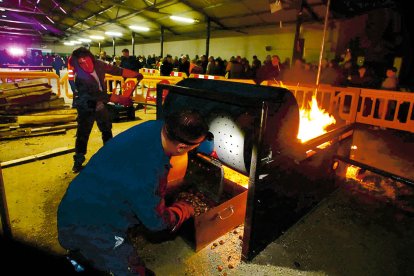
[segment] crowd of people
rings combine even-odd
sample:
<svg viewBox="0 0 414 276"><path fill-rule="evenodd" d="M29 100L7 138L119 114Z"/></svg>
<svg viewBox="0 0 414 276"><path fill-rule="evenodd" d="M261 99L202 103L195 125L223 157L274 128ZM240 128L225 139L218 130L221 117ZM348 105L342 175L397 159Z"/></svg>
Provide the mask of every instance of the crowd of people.
<svg viewBox="0 0 414 276"><path fill-rule="evenodd" d="M318 71L318 65L313 63L307 62L303 59L295 59L292 64L288 57L282 62L278 55L267 55L263 61L254 55L250 61L247 57L233 56L227 60L220 57L209 56L203 55L190 58L188 54L174 57L168 54L164 57L156 56L155 54L145 57L144 55L134 56L129 55L128 49L123 49L121 57L109 57L103 50L97 58L136 71L142 68L150 68L160 70L160 76L169 76L172 71L183 72L188 76L191 74L202 74L222 76L232 79L252 79L259 83L264 80L272 80L292 83L315 84ZM389 66L384 72L378 73L378 71L366 64L358 64L349 51L343 55L330 60L326 59L322 59L320 74L319 83L346 87L348 86L366 88L391 90L398 91L400 88L398 79L397 70L394 66Z"/></svg>
<svg viewBox="0 0 414 276"><path fill-rule="evenodd" d="M130 55L129 50L124 48L119 56L109 56L105 51L101 51L95 58L120 67L136 71L142 68L159 69L161 76L169 76L172 71L183 72L188 76L192 74L203 74L223 76L234 79L252 79L259 83L263 80L273 80L293 83L316 84L318 65L298 58L292 62L287 58L282 62L278 55L267 55L262 62L255 54L250 61L247 57L233 56L227 60L220 57L201 55L190 58L188 54L181 54L180 57L168 54L164 57L153 54L146 57L142 55ZM399 91L400 88L397 69L391 65L381 72L366 64L358 64L349 50L341 56L330 60L322 59L319 83L337 86L345 86ZM68 55L50 54L16 58L9 55L4 49L0 55L0 64L39 65L52 66L59 77L61 70L67 67Z"/></svg>

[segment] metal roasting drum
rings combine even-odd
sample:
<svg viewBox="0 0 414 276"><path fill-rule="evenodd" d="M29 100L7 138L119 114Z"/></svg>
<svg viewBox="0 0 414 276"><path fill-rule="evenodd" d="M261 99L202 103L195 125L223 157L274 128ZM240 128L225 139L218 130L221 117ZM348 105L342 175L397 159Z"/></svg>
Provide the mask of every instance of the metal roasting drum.
<svg viewBox="0 0 414 276"><path fill-rule="evenodd" d="M214 148L216 155L215 163L200 161L198 155L189 155L188 167L184 179L199 179L195 182L204 182L219 204L207 212L195 218L194 226L196 250L200 249L207 244L240 224L244 224L242 256L244 260L250 260L301 218L307 212L336 188L332 167L333 157L348 142L344 133L351 131L349 126L342 127L302 144L297 138L299 126L299 109L296 99L290 91L284 88L223 81L187 78L174 85L158 84L157 89L157 118L161 118L176 110L192 107L203 114L214 136ZM222 173L220 168L223 164L248 178L248 190L225 178L221 179ZM161 95L166 88L168 93L163 104ZM221 195L229 191L232 196L221 199ZM317 147L327 141L330 146L322 148ZM310 156L307 152L315 152Z"/></svg>

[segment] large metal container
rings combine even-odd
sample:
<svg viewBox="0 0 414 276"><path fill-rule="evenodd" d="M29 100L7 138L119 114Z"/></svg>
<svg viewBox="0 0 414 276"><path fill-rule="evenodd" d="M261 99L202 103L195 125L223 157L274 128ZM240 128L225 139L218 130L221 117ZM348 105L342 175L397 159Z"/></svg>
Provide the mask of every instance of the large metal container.
<svg viewBox="0 0 414 276"><path fill-rule="evenodd" d="M296 100L289 90L282 88L212 80L186 79L174 85L158 85L157 118L162 118L167 114L175 110L191 107L200 111L205 117L214 136L214 143L218 161L248 178L247 201L245 197L246 192L237 193L225 202L220 202L218 206L195 220L195 230L196 249L200 248L232 228L244 222L244 228L242 256L244 260L250 260L275 239L295 223L313 207L335 189L333 165L333 156L339 152L341 144L348 143L346 139L351 131L349 126L341 127L332 132L302 144L297 139L299 124L299 110ZM233 213L237 214L232 222L225 226L219 218L222 212ZM163 104L161 95L164 89L168 89L168 95ZM191 169L187 169L186 178L190 177ZM241 204L246 201L245 214ZM217 190L215 184L209 184ZM238 205L237 209L229 207Z"/></svg>

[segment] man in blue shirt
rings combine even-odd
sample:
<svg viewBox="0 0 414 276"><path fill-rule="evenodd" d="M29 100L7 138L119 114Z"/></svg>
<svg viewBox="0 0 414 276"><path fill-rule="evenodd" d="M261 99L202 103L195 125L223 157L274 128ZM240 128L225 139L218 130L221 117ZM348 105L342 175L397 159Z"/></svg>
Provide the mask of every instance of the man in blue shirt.
<svg viewBox="0 0 414 276"><path fill-rule="evenodd" d="M208 126L199 113L193 110L182 110L168 115L164 121L158 120L146 122L131 128L107 142L91 159L87 165L81 172L70 184L59 206L57 221L59 242L66 250L77 251L97 270L110 272L116 275L145 274L145 266L136 264L137 257L133 247L127 239L127 230L132 226L140 224L150 231L159 231L167 229L174 231L180 227L183 222L194 214L194 208L186 202L180 200L167 207L164 199L167 185L167 177L170 167L170 156L182 155L197 147L205 140L208 133Z"/></svg>

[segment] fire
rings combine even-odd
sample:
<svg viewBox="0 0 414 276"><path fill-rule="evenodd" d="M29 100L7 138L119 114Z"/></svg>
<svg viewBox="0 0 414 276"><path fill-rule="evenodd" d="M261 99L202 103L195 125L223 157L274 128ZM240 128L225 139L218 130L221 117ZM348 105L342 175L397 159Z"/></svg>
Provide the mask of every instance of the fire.
<svg viewBox="0 0 414 276"><path fill-rule="evenodd" d="M300 111L300 123L299 132L297 137L302 143L312 139L321 135L327 132L326 129L328 126L336 123L336 120L324 110L319 108L317 102L315 95L310 103L311 108L307 109L301 108Z"/></svg>

